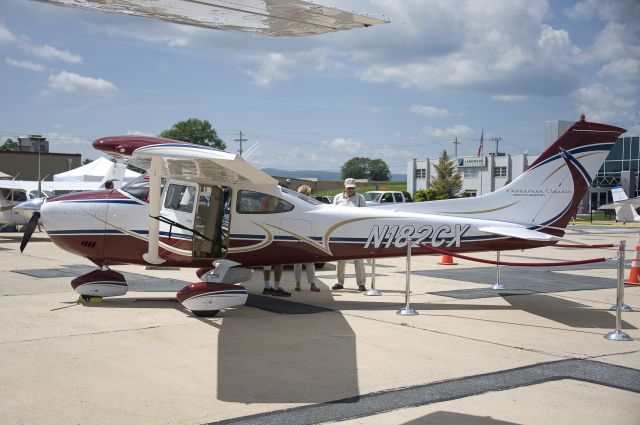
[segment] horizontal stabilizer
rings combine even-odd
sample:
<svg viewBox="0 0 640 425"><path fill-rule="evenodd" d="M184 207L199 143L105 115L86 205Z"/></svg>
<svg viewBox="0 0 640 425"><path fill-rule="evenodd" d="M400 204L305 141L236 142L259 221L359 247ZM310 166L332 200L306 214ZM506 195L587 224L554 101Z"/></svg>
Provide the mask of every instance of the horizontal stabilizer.
<svg viewBox="0 0 640 425"><path fill-rule="evenodd" d="M537 241L558 241L563 239L560 237L525 228L511 227L499 227L489 226L477 229L486 233L528 240Z"/></svg>

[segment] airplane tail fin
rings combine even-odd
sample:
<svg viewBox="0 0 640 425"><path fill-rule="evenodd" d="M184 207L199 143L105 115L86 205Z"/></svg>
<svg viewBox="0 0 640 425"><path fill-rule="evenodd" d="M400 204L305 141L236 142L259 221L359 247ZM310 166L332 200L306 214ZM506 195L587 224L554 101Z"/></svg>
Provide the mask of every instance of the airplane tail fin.
<svg viewBox="0 0 640 425"><path fill-rule="evenodd" d="M622 186L616 186L611 188L611 192L613 200L614 203L625 200L629 199Z"/></svg>
<svg viewBox="0 0 640 425"><path fill-rule="evenodd" d="M472 218L496 220L527 225L529 229L539 230L556 235L564 233L552 227L565 228L588 189L591 183L619 136L627 130L609 125L587 122L583 118L575 123L554 143L537 158L526 171L509 184L491 193L474 198L467 198L417 203L397 210L457 215Z"/></svg>

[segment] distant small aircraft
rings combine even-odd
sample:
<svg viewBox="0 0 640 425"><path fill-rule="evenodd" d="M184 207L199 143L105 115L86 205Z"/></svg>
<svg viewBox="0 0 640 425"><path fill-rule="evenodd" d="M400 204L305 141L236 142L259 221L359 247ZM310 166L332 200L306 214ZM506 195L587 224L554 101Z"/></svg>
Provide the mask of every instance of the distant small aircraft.
<svg viewBox="0 0 640 425"><path fill-rule="evenodd" d="M603 205L598 208L601 210L609 210L614 209L616 213L616 220L623 223L640 222L640 216L637 211L637 208L640 208L640 197L629 199L627 194L621 186L611 187L612 198L614 202L609 204Z"/></svg>

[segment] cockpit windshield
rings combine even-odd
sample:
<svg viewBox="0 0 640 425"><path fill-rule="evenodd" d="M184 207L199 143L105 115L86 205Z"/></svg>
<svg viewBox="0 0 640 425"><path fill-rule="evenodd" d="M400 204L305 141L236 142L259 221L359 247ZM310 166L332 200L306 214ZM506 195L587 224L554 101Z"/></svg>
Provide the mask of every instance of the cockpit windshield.
<svg viewBox="0 0 640 425"><path fill-rule="evenodd" d="M121 190L140 200L144 202L148 202L149 190L149 178L147 172L146 174L141 175L132 181L122 186ZM163 189L166 181L165 178L161 178L161 193Z"/></svg>

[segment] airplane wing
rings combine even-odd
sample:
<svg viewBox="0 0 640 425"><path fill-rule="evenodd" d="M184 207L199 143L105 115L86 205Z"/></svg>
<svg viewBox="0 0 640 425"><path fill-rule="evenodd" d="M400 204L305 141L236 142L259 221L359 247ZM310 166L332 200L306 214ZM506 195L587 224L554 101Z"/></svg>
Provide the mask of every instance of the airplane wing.
<svg viewBox="0 0 640 425"><path fill-rule="evenodd" d="M385 22L381 20L337 9L322 6L299 0L155 0L39 0L45 2L106 12L119 13L168 21L176 23L208 28L239 31L277 37L310 35L370 26Z"/></svg>
<svg viewBox="0 0 640 425"><path fill-rule="evenodd" d="M242 182L256 185L273 186L277 185L277 180L273 178L249 163L239 155L200 145L179 143L151 145L139 148L133 151L129 164L148 170L151 168L151 160L155 158L160 169L158 170L163 177L203 183L215 183L229 185Z"/></svg>
<svg viewBox="0 0 640 425"><path fill-rule="evenodd" d="M485 227L480 227L479 230L486 233L528 240L537 241L558 241L563 240L563 238L529 229L517 227L508 227L489 226Z"/></svg>
<svg viewBox="0 0 640 425"><path fill-rule="evenodd" d="M616 203L611 203L609 204L605 204L598 207L598 210L613 210L618 206L620 206L620 204Z"/></svg>
<svg viewBox="0 0 640 425"><path fill-rule="evenodd" d="M636 208L640 207L640 197L637 197L629 199L619 201L618 203L621 205L629 205L635 208Z"/></svg>

